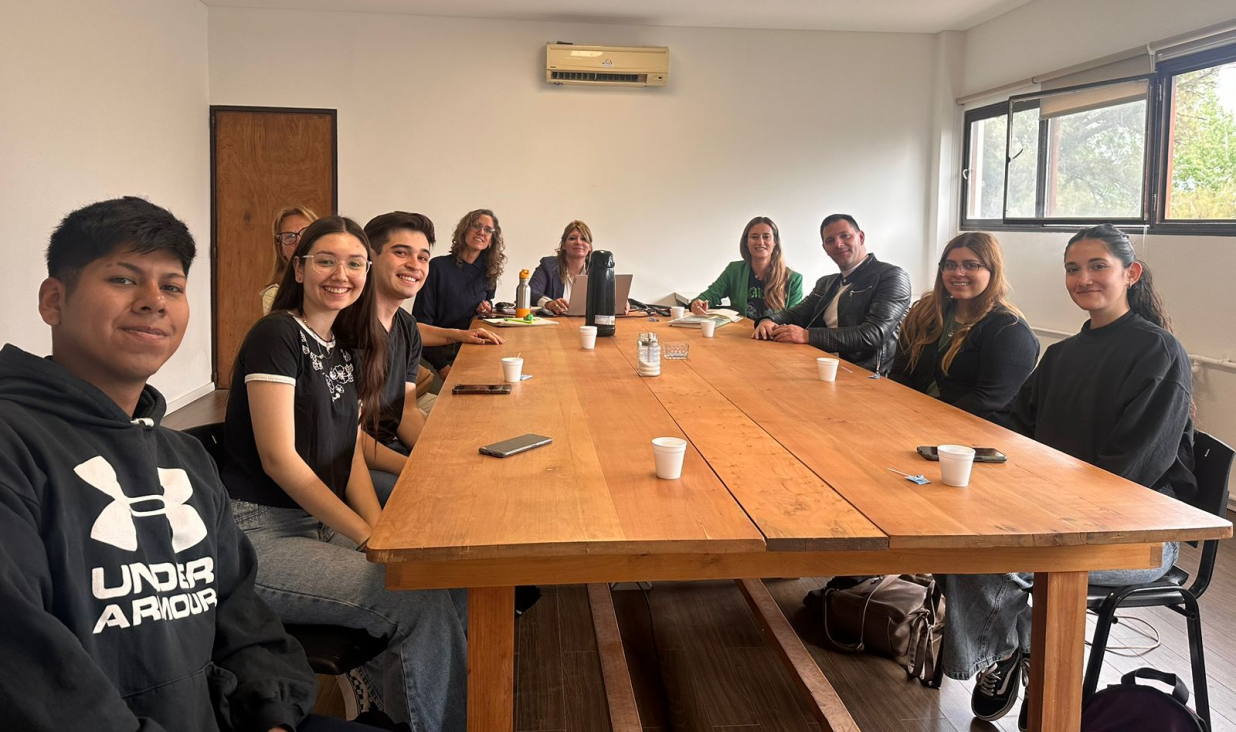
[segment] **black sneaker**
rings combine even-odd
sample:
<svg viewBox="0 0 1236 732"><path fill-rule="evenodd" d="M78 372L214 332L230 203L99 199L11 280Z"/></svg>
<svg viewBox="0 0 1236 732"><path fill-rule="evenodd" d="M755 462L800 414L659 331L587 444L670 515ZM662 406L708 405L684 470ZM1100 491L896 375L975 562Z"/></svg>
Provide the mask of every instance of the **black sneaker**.
<svg viewBox="0 0 1236 732"><path fill-rule="evenodd" d="M1022 664L1023 654L1018 649L1009 657L994 664L977 675L975 687L972 696L972 712L976 718L987 721L993 721L999 719L1008 713L1017 699L1022 675Z"/></svg>

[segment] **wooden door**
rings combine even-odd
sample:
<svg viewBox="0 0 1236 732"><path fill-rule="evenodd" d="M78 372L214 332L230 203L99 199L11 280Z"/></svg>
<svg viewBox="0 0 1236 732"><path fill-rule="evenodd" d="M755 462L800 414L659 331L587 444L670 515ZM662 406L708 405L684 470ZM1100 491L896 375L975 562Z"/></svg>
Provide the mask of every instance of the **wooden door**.
<svg viewBox="0 0 1236 732"><path fill-rule="evenodd" d="M282 109L212 106L211 111L212 203L212 290L214 377L217 388L229 388L234 359L247 332L262 313L259 292L267 283L274 257L272 222L277 210L292 205L308 206L320 216L334 214L337 204L336 111L315 109Z"/></svg>

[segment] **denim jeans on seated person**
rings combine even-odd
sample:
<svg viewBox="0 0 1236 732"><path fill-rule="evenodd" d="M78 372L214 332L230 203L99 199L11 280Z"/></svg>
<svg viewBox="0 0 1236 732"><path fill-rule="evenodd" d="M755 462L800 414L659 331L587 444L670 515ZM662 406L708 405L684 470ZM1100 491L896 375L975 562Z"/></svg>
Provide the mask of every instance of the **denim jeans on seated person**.
<svg viewBox="0 0 1236 732"><path fill-rule="evenodd" d="M1017 650L1030 653L1032 613L1026 589L1032 586L1033 574L1016 574L976 575L936 575L946 602L943 660L943 672L953 679L966 680L999 660L1005 659ZM1103 570L1089 573L1089 584L1115 587L1154 581L1162 577L1176 563L1180 546L1175 543L1165 543L1160 567L1137 570Z"/></svg>
<svg viewBox="0 0 1236 732"><path fill-rule="evenodd" d="M466 727L466 590L391 591L385 588L385 568L369 562L348 538L335 533L300 508L278 508L233 500L235 521L251 541L258 555L257 592L285 623L338 625L363 629L376 637L390 638L389 649L361 668L363 674L382 709L397 722L409 722L415 732L463 732Z"/></svg>
<svg viewBox="0 0 1236 732"><path fill-rule="evenodd" d="M371 468L370 475L380 505L384 507L393 491L399 475ZM396 452L406 456L410 455L410 450L406 447L396 438L386 443L385 446Z"/></svg>

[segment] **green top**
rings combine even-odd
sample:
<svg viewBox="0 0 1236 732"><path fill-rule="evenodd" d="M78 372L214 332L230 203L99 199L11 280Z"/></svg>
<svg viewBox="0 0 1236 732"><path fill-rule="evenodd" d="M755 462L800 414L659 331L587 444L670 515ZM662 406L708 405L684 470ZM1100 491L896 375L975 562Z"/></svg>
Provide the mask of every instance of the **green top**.
<svg viewBox="0 0 1236 732"><path fill-rule="evenodd" d="M720 307L722 298L729 298L730 308L742 316L747 317L748 282L751 275L751 266L744 261L740 260L730 263L715 281L695 299L707 301L710 308ZM786 308L793 307L803 299L802 284L802 275L790 269L787 283Z"/></svg>

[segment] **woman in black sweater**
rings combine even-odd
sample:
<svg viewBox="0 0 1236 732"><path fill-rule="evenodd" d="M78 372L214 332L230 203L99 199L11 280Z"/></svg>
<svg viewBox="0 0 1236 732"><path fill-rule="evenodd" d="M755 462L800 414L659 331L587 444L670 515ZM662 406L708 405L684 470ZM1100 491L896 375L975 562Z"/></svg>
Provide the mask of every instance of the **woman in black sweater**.
<svg viewBox="0 0 1236 732"><path fill-rule="evenodd" d="M431 258L428 276L413 305L413 313L418 323L450 329L469 329L473 317L487 317L493 313L492 301L506 261L501 225L493 211L480 209L467 213L459 222L452 237L450 254ZM459 350L460 344L423 348L423 358L445 379Z"/></svg>
<svg viewBox="0 0 1236 732"><path fill-rule="evenodd" d="M1008 404L1034 368L1040 345L1020 313L1006 298L1009 289L999 244L991 234L970 231L952 239L942 253L934 289L913 305L902 326L897 354L889 377L980 417L990 420Z"/></svg>
<svg viewBox="0 0 1236 732"><path fill-rule="evenodd" d="M1048 348L1043 359L1017 395L1006 421L1008 426L1047 445L1154 490L1188 499L1197 488L1193 477L1191 371L1187 352L1171 332L1170 322L1145 264L1137 260L1129 238L1114 227L1106 224L1081 231L1070 240L1064 256L1066 286L1073 301L1091 316L1079 333ZM978 672L971 705L976 717L990 721L1006 714L1016 700L1020 677L1029 667L1031 614L1026 592L1031 575L951 575L938 578L949 602L949 632L945 635L944 672L962 680ZM1090 572L1092 585L1117 586L1158 580L1177 560L1178 546L1166 543L1160 568ZM1023 702L1019 727L1025 730L1027 706Z"/></svg>

